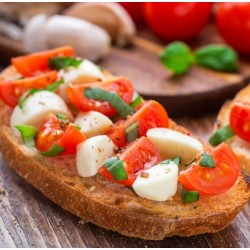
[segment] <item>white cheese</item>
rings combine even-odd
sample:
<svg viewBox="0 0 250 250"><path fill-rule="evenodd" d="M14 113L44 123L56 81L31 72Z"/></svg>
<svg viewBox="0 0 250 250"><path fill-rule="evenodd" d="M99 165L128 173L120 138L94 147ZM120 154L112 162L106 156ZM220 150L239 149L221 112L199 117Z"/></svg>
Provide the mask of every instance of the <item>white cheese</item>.
<svg viewBox="0 0 250 250"><path fill-rule="evenodd" d="M177 190L178 182L178 167L173 161L168 164L159 164L152 167L140 173L137 177L132 187L138 196L151 200L158 201L165 201L169 199L174 196Z"/></svg>
<svg viewBox="0 0 250 250"><path fill-rule="evenodd" d="M101 71L95 64L90 61L85 59L78 67L70 67L63 69L59 71L59 77L64 79L65 83L59 86L59 90L58 94L67 102L69 102L69 100L66 91L70 83L71 84L76 84L89 83L104 80L105 78L104 74Z"/></svg>
<svg viewBox="0 0 250 250"><path fill-rule="evenodd" d="M108 117L99 112L94 111L91 111L87 112L80 112L76 118L74 122L77 125L81 127L81 131L87 138L91 137L104 134L109 130L113 123L112 122Z"/></svg>
<svg viewBox="0 0 250 250"><path fill-rule="evenodd" d="M164 160L165 159L169 159L175 157L181 157L181 163L183 164L187 164L191 162L203 149L203 146L200 141L197 140L192 137L170 129L164 128L155 128L148 130L147 135L147 136L152 143L157 147L161 154L161 158Z"/></svg>
<svg viewBox="0 0 250 250"><path fill-rule="evenodd" d="M28 97L24 103L22 109L18 106L15 107L11 116L10 123L11 127L14 131L16 135L20 135L19 131L14 127L17 125L30 125L38 128L43 120L44 120L49 113L58 114L58 113L62 114L67 115L70 120L72 120L72 115L64 101L60 97L54 93L49 91L39 91Z"/></svg>
<svg viewBox="0 0 250 250"><path fill-rule="evenodd" d="M107 159L113 155L114 155L115 146L114 144L108 136L104 135L99 135L101 136L97 136L90 138L78 145L77 149L76 162L78 174L83 177L88 177L97 174L99 167L101 167L105 161Z"/></svg>

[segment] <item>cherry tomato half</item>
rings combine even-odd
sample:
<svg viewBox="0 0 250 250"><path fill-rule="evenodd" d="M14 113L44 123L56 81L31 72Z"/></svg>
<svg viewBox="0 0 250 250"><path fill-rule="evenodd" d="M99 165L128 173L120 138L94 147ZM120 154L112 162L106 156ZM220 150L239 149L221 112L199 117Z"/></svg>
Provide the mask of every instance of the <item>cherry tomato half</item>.
<svg viewBox="0 0 250 250"><path fill-rule="evenodd" d="M87 98L84 95L84 91L88 88L99 88L108 91L117 93L128 105L130 103L133 97L134 89L131 83L127 78L119 77L108 80L100 82L91 83L87 84L79 84L71 86L67 89L67 93L71 103L80 110L85 111L91 111L89 110L97 111L109 117L111 117L117 114L117 112L114 107L111 106L111 104L105 101L100 101Z"/></svg>
<svg viewBox="0 0 250 250"><path fill-rule="evenodd" d="M186 170L180 173L179 180L186 189L191 190L195 190L199 191L199 193L207 195L213 195L221 193L226 191L232 187L237 179L239 174L240 168L239 162L237 157L230 147L227 144L223 143L212 149L208 152L211 154L215 163L215 168L204 167L199 165L199 160L193 165Z"/></svg>
<svg viewBox="0 0 250 250"><path fill-rule="evenodd" d="M115 181L112 175L107 169L106 167L101 167L98 172L103 176L107 178L112 181L114 181L123 185L130 186L134 183L137 174L139 170L147 169L158 163L161 159L160 158L160 154L158 150L150 141L150 140L145 137L142 137L127 145L123 150L119 152L116 156L123 161L125 171L126 171L128 178L127 180L119 181Z"/></svg>
<svg viewBox="0 0 250 250"><path fill-rule="evenodd" d="M231 3L220 3L218 9L216 16L216 25L220 33L226 41L238 51L244 53L250 53L250 25L249 27L250 19L250 2L233 2Z"/></svg>
<svg viewBox="0 0 250 250"><path fill-rule="evenodd" d="M36 140L36 147L40 152L44 152L49 150L56 144L57 144L65 149L60 155L75 154L76 150L78 144L86 140L86 136L85 136L72 124L65 120L58 119L54 114L49 114L48 116L38 130L38 134Z"/></svg>
<svg viewBox="0 0 250 250"><path fill-rule="evenodd" d="M26 77L37 75L50 69L48 65L50 57L51 58L60 56L71 57L75 55L73 48L69 46L64 46L66 47L62 47L51 50L41 52L33 53L29 55L16 57L11 60L12 64L17 70L20 74Z"/></svg>
<svg viewBox="0 0 250 250"><path fill-rule="evenodd" d="M23 95L26 90L33 88L38 89L42 89L46 87L57 80L57 71L52 71L36 76L22 79L13 81L8 81L0 83L0 95L3 101L9 106L14 108L18 103L19 98Z"/></svg>
<svg viewBox="0 0 250 250"><path fill-rule="evenodd" d="M125 146L127 143L125 133L125 129L131 125L133 123L137 121L138 123L139 136L145 136L147 131L151 128L158 127L168 127L169 121L167 112L165 110L162 105L155 101L150 100L145 102L140 106L138 108L137 112L135 113L126 120L121 120L114 124L111 129L106 133L119 148Z"/></svg>
<svg viewBox="0 0 250 250"><path fill-rule="evenodd" d="M187 2L183 3L179 2L176 3L172 2L167 3L151 2L146 2L143 6L144 17L148 24L151 28L156 34L164 39L171 41L172 40L183 40L191 38L200 32L203 27L208 23L211 12L212 3L204 2Z"/></svg>
<svg viewBox="0 0 250 250"><path fill-rule="evenodd" d="M232 129L238 136L244 140L249 141L250 141L250 102L249 104L245 103L236 103L232 108L230 114L230 125Z"/></svg>

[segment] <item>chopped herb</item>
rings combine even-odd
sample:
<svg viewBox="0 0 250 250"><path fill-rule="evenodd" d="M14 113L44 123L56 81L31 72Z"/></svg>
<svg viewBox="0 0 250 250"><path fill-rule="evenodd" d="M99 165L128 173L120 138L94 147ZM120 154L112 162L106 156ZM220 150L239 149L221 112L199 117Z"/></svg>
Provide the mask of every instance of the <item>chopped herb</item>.
<svg viewBox="0 0 250 250"><path fill-rule="evenodd" d="M112 157L105 161L106 162L102 165L107 168L110 173L111 173L115 180L126 180L128 178L127 175L127 174L124 168L122 160L121 160L117 157Z"/></svg>
<svg viewBox="0 0 250 250"><path fill-rule="evenodd" d="M136 92L135 91L134 97L130 105L132 108L136 108L137 107L143 103L143 98Z"/></svg>
<svg viewBox="0 0 250 250"><path fill-rule="evenodd" d="M131 142L135 140L139 137L138 122L136 122L138 121L134 122L128 126L125 130L125 135L127 142Z"/></svg>
<svg viewBox="0 0 250 250"><path fill-rule="evenodd" d="M49 67L52 69L60 70L61 69L69 67L77 67L84 61L82 60L71 57L54 57L56 58L51 58L49 61Z"/></svg>
<svg viewBox="0 0 250 250"><path fill-rule="evenodd" d="M203 167L215 168L215 163L213 159L212 155L211 155L207 153L203 153L201 157L199 165Z"/></svg>
<svg viewBox="0 0 250 250"><path fill-rule="evenodd" d="M63 152L65 149L59 145L57 144L55 144L52 148L47 151L43 152L40 152L43 156L52 157L56 156Z"/></svg>
<svg viewBox="0 0 250 250"><path fill-rule="evenodd" d="M84 92L85 97L96 100L105 101L109 102L123 118L127 119L127 116L131 115L136 111L131 107L117 94L113 92L111 92L98 88L87 88Z"/></svg>
<svg viewBox="0 0 250 250"><path fill-rule="evenodd" d="M33 126L25 125L15 125L16 129L18 129L21 134L22 138L23 141L25 145L29 147L33 147L35 146L35 142L34 139L37 133L37 131Z"/></svg>
<svg viewBox="0 0 250 250"><path fill-rule="evenodd" d="M177 158L168 159L161 162L158 164L169 164L170 162L174 162L178 167L179 163L180 165L181 159L180 157L175 157Z"/></svg>
<svg viewBox="0 0 250 250"><path fill-rule="evenodd" d="M181 193L181 198L184 203L191 203L197 201L199 198L199 192L197 191L188 191L184 189L183 189Z"/></svg>
<svg viewBox="0 0 250 250"><path fill-rule="evenodd" d="M230 125L226 125L228 126L225 126L219 129L210 137L209 142L209 143L213 146L219 145L220 143L225 141L230 138L234 136L235 134L231 128Z"/></svg>

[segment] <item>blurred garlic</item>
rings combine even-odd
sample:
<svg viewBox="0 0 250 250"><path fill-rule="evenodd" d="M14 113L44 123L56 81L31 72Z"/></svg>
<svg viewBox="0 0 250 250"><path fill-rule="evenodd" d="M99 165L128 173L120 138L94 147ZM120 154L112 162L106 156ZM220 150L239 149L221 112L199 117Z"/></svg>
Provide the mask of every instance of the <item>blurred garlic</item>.
<svg viewBox="0 0 250 250"><path fill-rule="evenodd" d="M118 46L124 46L130 43L136 31L135 26L131 18L125 10L117 3L96 3L98 2L93 3L89 2L90 3L77 3L73 5L64 12L65 15L71 16L86 20L92 23L101 27L106 30Z"/></svg>
<svg viewBox="0 0 250 250"><path fill-rule="evenodd" d="M17 41L21 39L22 33L22 29L17 26L17 25L1 20L0 21L0 34L2 34L12 39L13 40L17 40Z"/></svg>
<svg viewBox="0 0 250 250"><path fill-rule="evenodd" d="M40 51L40 50L49 49L66 45L70 45L74 48L77 55L84 58L92 60L96 60L105 55L106 55L110 48L110 38L106 31L97 26L86 21L71 17L67 16L55 15L51 17L47 18L43 15L39 15L32 18L25 28L24 33L23 41L26 48L29 52Z"/></svg>

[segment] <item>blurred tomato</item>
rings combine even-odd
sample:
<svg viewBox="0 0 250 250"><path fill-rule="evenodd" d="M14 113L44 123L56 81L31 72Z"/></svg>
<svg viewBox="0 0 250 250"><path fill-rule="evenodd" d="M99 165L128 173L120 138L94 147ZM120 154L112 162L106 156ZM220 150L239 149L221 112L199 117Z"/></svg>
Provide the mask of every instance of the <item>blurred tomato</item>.
<svg viewBox="0 0 250 250"><path fill-rule="evenodd" d="M218 29L220 33L227 42L236 49L240 52L245 53L250 53L250 3L244 2L240 2L238 3L223 3L219 4L218 11L216 15L216 24Z"/></svg>
<svg viewBox="0 0 250 250"><path fill-rule="evenodd" d="M144 3L138 2L120 2L119 4L123 6L129 14L135 23L138 23L142 21L142 4Z"/></svg>
<svg viewBox="0 0 250 250"><path fill-rule="evenodd" d="M152 2L148 2L143 4L143 11L144 17L151 28L156 34L163 38L167 40L184 40L190 38L194 36L208 23L211 12L212 3L204 2L195 3L195 2L178 3L170 2L166 3Z"/></svg>

